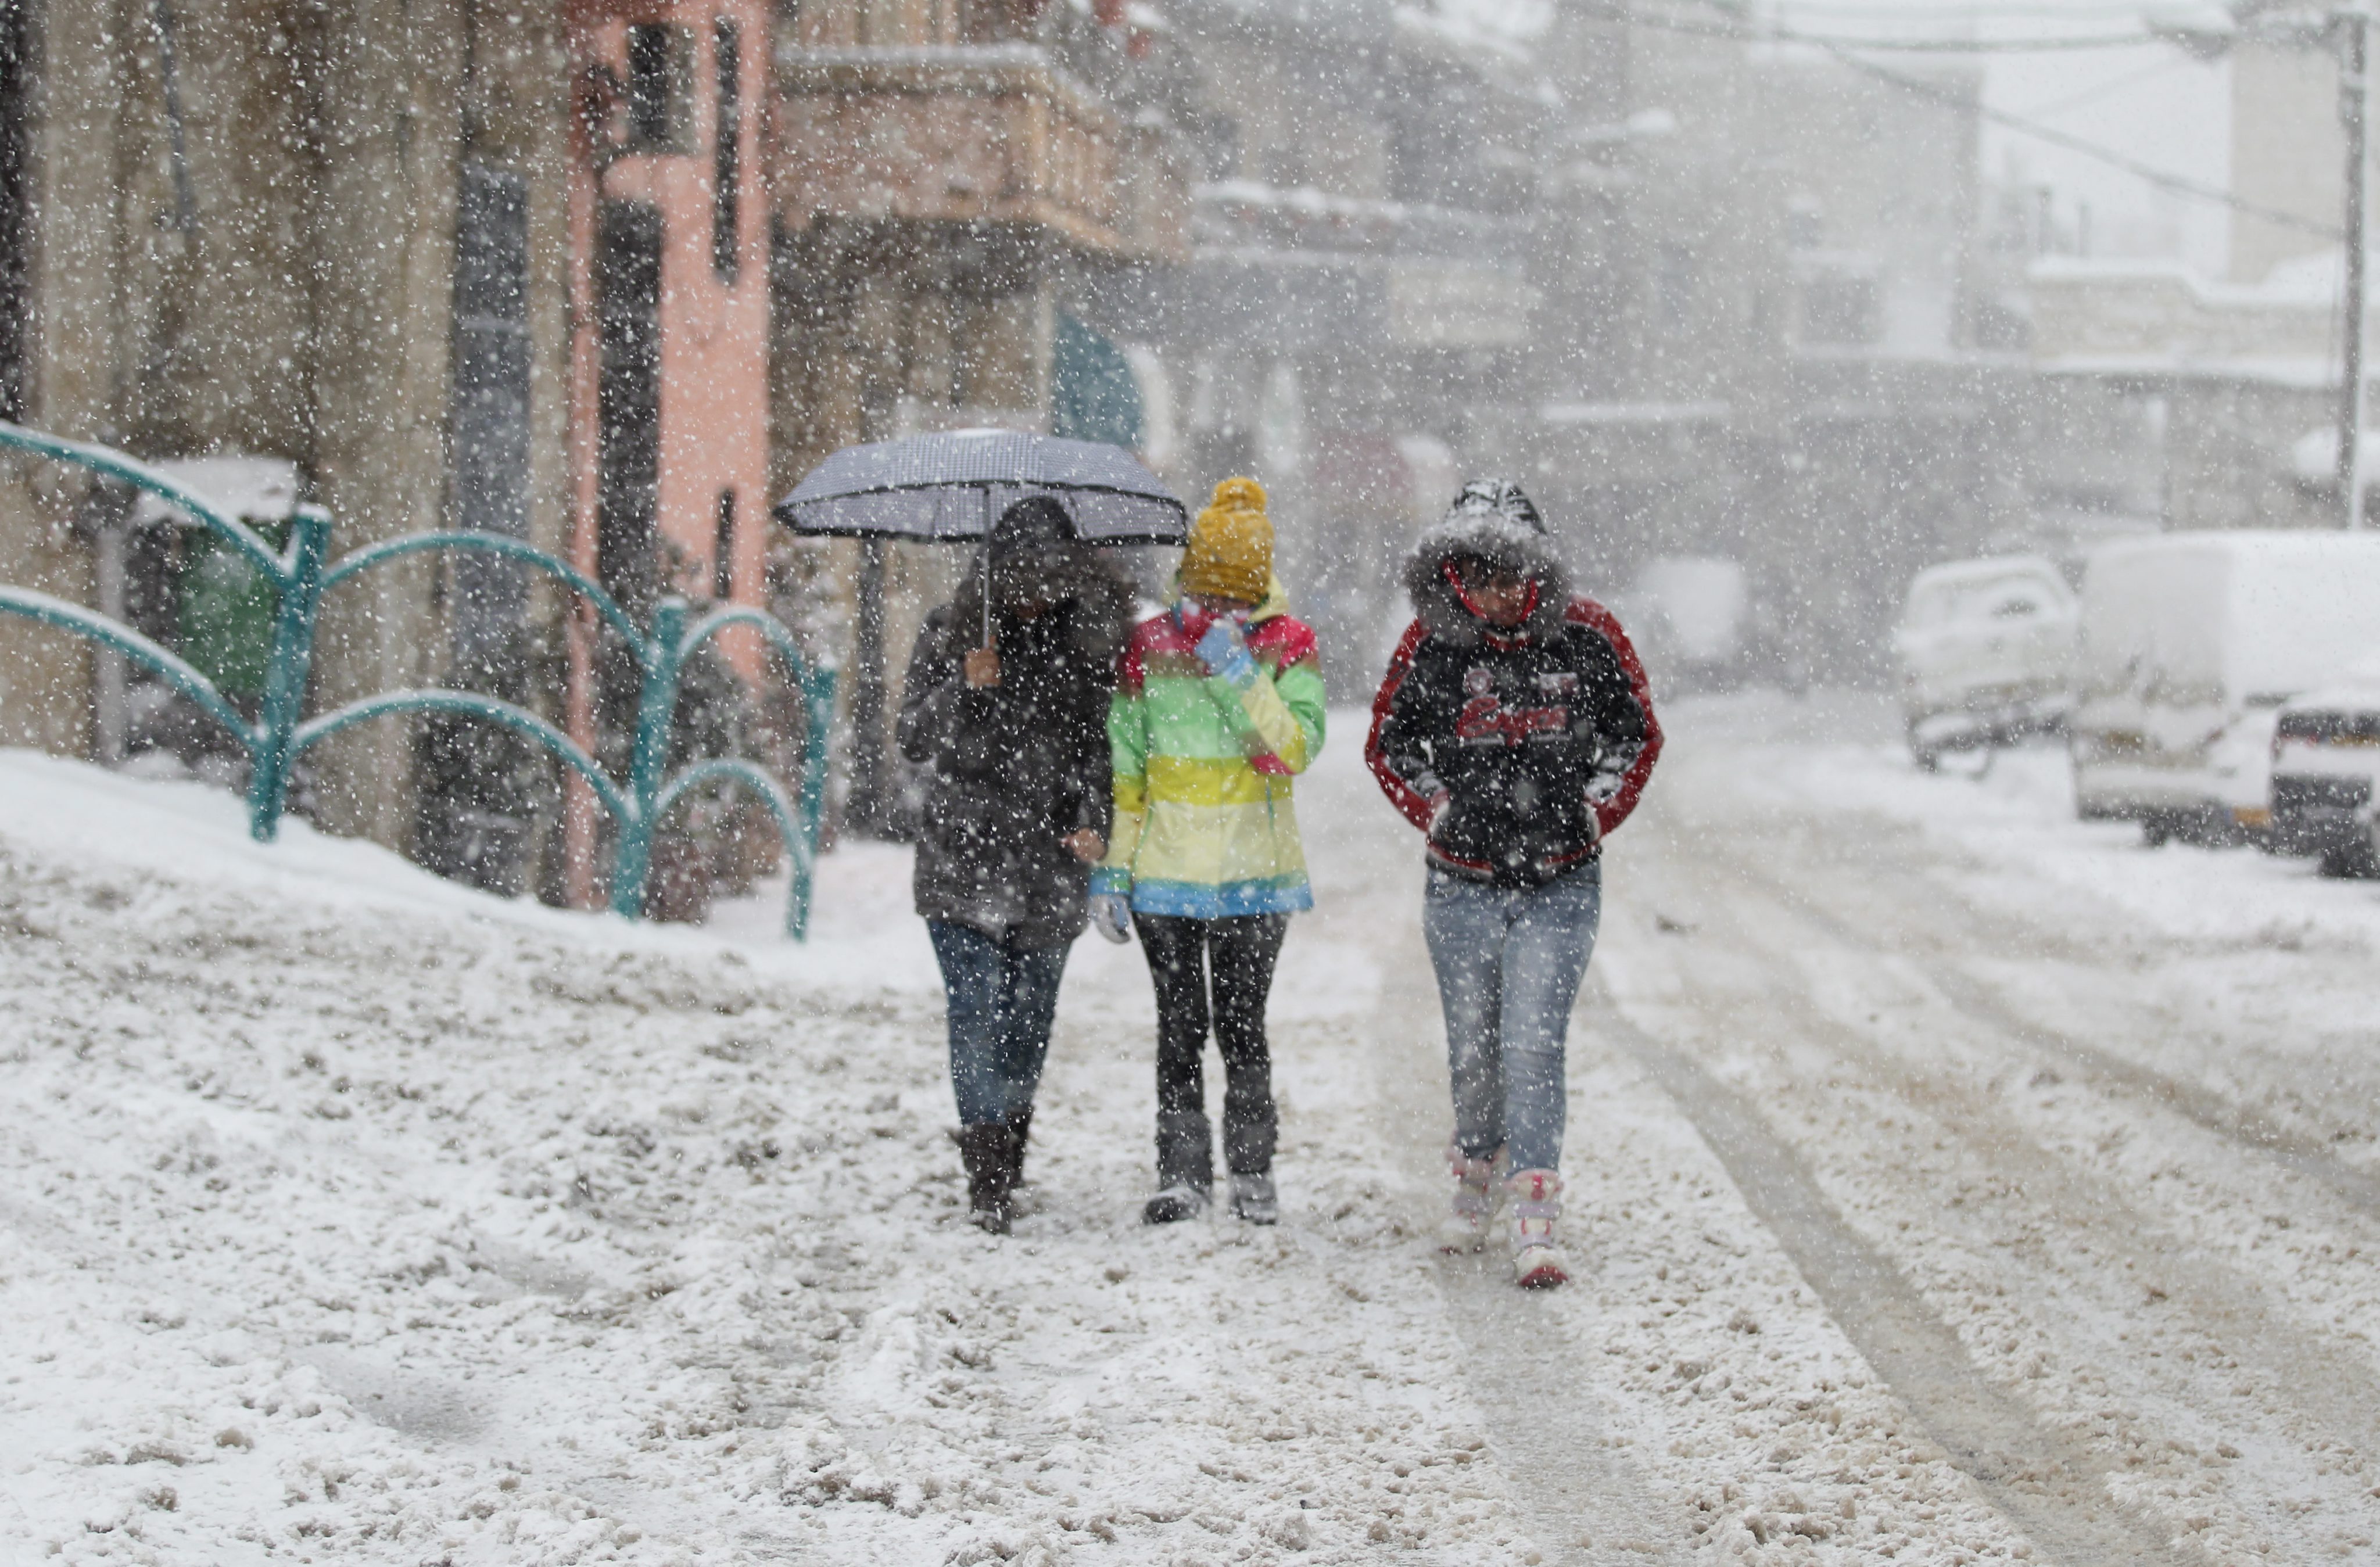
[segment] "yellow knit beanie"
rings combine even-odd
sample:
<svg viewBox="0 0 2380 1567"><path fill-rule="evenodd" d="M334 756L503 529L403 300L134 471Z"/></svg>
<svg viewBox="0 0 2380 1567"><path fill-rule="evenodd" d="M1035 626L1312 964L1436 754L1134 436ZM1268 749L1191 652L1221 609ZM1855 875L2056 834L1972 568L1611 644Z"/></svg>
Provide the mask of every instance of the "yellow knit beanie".
<svg viewBox="0 0 2380 1567"><path fill-rule="evenodd" d="M1254 478L1235 477L1217 484L1210 505L1196 515L1178 575L1184 593L1226 598L1252 604L1262 602L1269 591L1272 570L1273 531L1267 514L1265 491Z"/></svg>

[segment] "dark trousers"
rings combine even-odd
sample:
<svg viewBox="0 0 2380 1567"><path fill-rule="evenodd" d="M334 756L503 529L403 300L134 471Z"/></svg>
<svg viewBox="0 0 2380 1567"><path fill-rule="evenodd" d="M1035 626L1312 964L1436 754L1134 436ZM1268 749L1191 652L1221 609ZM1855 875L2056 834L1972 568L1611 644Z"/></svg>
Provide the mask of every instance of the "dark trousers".
<svg viewBox="0 0 2380 1567"><path fill-rule="evenodd" d="M1288 916L1270 915L1207 919L1140 914L1135 919L1154 984L1158 1011L1158 1184L1212 1187L1212 1137L1204 1107L1204 1050L1211 1027L1226 1077L1223 1138L1226 1165L1234 1175L1269 1172L1277 1137L1277 1111L1271 1089L1264 1014Z"/></svg>
<svg viewBox="0 0 2380 1567"><path fill-rule="evenodd" d="M953 922L929 920L929 933L945 980L951 1072L959 1119L964 1125L1011 1122L1031 1111L1049 1046L1058 990L1070 946L1026 949Z"/></svg>

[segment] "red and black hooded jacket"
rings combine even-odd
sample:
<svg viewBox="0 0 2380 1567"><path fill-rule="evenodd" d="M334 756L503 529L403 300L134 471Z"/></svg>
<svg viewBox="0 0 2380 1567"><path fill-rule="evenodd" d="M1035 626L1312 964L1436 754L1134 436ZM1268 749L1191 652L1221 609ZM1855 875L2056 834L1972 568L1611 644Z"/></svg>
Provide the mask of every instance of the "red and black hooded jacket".
<svg viewBox="0 0 2380 1567"><path fill-rule="evenodd" d="M1389 800L1427 835L1430 861L1451 874L1504 887L1536 887L1589 862L1640 799L1663 742L1642 663L1616 619L1591 599L1577 595L1533 504L1508 480L1469 484L1444 520L1425 532L1407 559L1404 578L1418 616L1404 633L1376 698L1366 759ZM1482 559L1527 578L1535 596L1523 624L1508 632L1490 626L1474 611L1452 566L1463 558Z"/></svg>

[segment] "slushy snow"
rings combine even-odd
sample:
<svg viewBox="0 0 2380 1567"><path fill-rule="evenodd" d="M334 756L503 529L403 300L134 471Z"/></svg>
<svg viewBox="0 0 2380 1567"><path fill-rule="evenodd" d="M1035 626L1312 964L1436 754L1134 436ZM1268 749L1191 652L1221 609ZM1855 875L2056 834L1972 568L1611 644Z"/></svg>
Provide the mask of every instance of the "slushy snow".
<svg viewBox="0 0 2380 1567"><path fill-rule="evenodd" d="M1137 949L1076 946L1029 1160L1030 1209L1005 1241L965 1223L934 970L899 849L848 844L824 861L810 945L776 938L777 897L725 905L708 929L650 929L488 898L302 826L254 846L229 796L9 752L0 780L0 1562L1417 1562L2044 1561L2008 1473L1949 1448L1927 1423L1967 1391L2013 1404L2097 1476L2076 1496L2178 1561L2312 1562L2370 1553L2380 1211L2354 1196L2380 1156L2371 973L2380 894L2245 853L2143 849L2120 828L2076 823L2054 753L2007 757L1982 782L1915 774L1874 705L1746 697L1683 704L1647 809L1614 842L1605 935L1573 1035L1568 1171L1579 1282L1548 1298L1511 1291L1498 1259L1446 1261L1430 1249L1447 1118L1435 995L1418 933L1418 847L1362 772L1357 713L1300 788L1320 906L1292 928L1272 1015L1283 1120L1279 1229L1213 1221L1147 1231L1152 1010ZM1903 1397L1795 1259L1827 1226L1879 1257L1958 1348L1935 1385ZM1764 1225L1750 1168L1658 1061L1686 1062L1744 1105L1823 1199L1798 1236Z"/></svg>

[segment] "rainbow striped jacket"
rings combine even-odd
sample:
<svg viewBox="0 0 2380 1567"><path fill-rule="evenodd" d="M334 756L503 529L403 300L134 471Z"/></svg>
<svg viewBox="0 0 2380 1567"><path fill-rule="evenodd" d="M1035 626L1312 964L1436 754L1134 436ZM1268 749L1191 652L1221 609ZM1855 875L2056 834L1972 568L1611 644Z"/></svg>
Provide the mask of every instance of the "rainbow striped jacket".
<svg viewBox="0 0 2380 1567"><path fill-rule="evenodd" d="M1293 780L1318 758L1325 739L1325 693L1314 632L1289 614L1279 581L1250 617L1246 638L1257 670L1245 687L1207 673L1184 618L1197 613L1179 604L1136 627L1121 656L1108 722L1113 773L1114 820L1110 852L1092 878L1092 893L1127 893L1136 913L1208 918L1293 912L1313 906L1294 811Z"/></svg>

